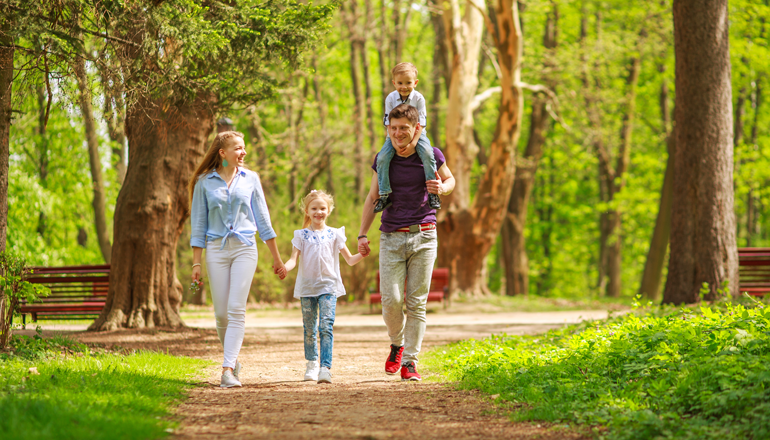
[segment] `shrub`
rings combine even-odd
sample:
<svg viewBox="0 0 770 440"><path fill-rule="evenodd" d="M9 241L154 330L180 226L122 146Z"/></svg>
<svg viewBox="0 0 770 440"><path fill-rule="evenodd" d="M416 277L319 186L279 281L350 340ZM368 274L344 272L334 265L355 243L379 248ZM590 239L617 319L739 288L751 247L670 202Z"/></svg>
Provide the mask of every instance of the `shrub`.
<svg viewBox="0 0 770 440"><path fill-rule="evenodd" d="M11 325L14 316L18 316L22 301L31 302L37 301L42 296L46 296L51 292L48 288L25 281L25 277L33 271L26 267L25 259L7 252L1 252L0 257L0 349L5 349L9 342L12 330Z"/></svg>

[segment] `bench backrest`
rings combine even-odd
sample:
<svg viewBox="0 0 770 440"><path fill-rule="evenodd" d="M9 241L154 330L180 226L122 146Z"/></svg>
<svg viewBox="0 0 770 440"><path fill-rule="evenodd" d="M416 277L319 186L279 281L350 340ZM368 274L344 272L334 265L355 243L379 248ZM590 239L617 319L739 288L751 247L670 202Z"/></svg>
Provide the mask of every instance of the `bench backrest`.
<svg viewBox="0 0 770 440"><path fill-rule="evenodd" d="M110 265L93 265L91 266L36 267L32 267L32 273L25 279L31 283L44 285L52 290L49 297L82 296L107 296L109 288L109 279Z"/></svg>
<svg viewBox="0 0 770 440"><path fill-rule="evenodd" d="M741 289L748 289L760 287L770 287L770 248L738 248L739 258L739 277Z"/></svg>

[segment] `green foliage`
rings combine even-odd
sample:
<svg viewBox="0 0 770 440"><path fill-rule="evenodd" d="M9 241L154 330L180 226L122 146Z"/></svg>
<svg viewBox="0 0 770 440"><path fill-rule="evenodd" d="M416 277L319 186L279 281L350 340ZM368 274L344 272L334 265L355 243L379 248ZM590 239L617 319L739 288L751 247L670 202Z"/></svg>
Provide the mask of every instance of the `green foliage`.
<svg viewBox="0 0 770 440"><path fill-rule="evenodd" d="M497 335L481 341L472 340L433 350L425 361L426 365L465 388L477 388L491 394L499 394L502 400L525 405L511 416L517 420L538 420L608 426L607 437L615 439L725 439L768 438L770 434L770 373L767 366L770 361L770 309L761 303L744 305L727 302L698 309L642 309L605 322L589 322L537 336L517 336Z"/></svg>
<svg viewBox="0 0 770 440"><path fill-rule="evenodd" d="M11 322L14 316L18 316L22 302L32 303L38 301L40 297L50 295L50 290L44 286L29 283L24 278L33 272L27 267L24 259L9 252L1 252L0 257L0 349L7 346L11 333Z"/></svg>
<svg viewBox="0 0 770 440"><path fill-rule="evenodd" d="M199 360L151 352L141 352L129 355L111 354L94 354L84 346L66 338L53 339L16 340L11 344L23 353L28 352L37 354L0 358L0 432L2 439L145 439L162 437L175 426L170 409L182 400L208 362Z"/></svg>

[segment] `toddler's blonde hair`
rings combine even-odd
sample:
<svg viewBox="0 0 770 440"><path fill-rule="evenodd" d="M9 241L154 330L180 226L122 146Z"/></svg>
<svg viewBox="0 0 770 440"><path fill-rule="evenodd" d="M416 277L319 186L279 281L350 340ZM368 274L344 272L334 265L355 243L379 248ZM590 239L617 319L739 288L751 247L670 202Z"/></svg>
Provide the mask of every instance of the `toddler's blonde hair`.
<svg viewBox="0 0 770 440"><path fill-rule="evenodd" d="M310 217L307 212L307 208L314 200L319 199L323 199L327 203L329 210L330 215L334 208L334 201L332 196L323 190L313 190L301 200L300 207L304 215L303 228L307 228L311 223L312 221Z"/></svg>
<svg viewBox="0 0 770 440"><path fill-rule="evenodd" d="M391 71L392 80L394 80L396 75L408 73L413 75L417 79L418 71L416 66L411 63L407 62L403 62L397 64Z"/></svg>

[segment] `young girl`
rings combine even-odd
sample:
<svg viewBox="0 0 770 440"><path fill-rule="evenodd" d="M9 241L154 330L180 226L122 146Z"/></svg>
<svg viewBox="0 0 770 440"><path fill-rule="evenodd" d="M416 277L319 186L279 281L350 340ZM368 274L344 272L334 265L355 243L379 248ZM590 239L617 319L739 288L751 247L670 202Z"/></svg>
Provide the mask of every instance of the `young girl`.
<svg viewBox="0 0 770 440"><path fill-rule="evenodd" d="M275 271L282 277L297 265L300 254L303 254L295 286L294 297L301 300L304 329L304 347L307 366L304 380L315 380L319 383L331 383L331 373L333 342L333 329L337 297L345 295L345 290L341 279L338 254L342 254L348 264L353 266L364 258L360 253L352 255L345 244L346 240L343 226L339 229L326 226L325 221L334 208L333 198L323 191L313 190L303 200L301 205L304 213L303 229L294 232L292 257L285 263L285 268L279 268ZM320 372L316 339L316 333L320 333ZM316 317L320 316L320 327Z"/></svg>

